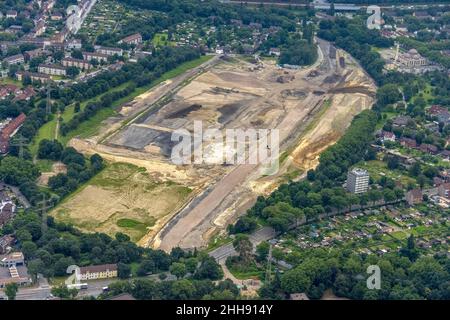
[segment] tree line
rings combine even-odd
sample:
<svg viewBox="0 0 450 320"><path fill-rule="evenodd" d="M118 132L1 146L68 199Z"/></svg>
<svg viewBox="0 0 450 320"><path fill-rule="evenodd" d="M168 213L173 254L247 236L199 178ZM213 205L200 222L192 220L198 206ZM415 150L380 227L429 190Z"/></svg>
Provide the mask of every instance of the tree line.
<svg viewBox="0 0 450 320"><path fill-rule="evenodd" d="M314 170L310 170L307 175L308 181L293 182L282 185L267 198L260 196L253 207L247 211L247 215L240 218L235 225L228 228L231 233L252 232L257 226L257 218L265 221L277 231L284 232L288 230L291 225L305 218L312 219L323 213L330 213L334 210L339 210L356 205L366 205L370 202L375 202L381 200L392 201L403 197L403 193L391 186L382 192L374 190L366 194L357 196L347 193L341 186L350 167L364 158L374 156L368 152L370 144L373 140L373 134L377 119L376 113L367 109L354 118L349 128L339 141L321 154L318 167Z"/></svg>

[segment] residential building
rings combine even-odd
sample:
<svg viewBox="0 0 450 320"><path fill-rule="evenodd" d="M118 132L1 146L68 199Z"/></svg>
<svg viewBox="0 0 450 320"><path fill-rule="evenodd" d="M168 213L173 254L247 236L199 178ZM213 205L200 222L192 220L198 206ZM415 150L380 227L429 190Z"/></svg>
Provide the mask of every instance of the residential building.
<svg viewBox="0 0 450 320"><path fill-rule="evenodd" d="M16 55L10 56L5 58L3 61L7 63L9 65L19 64L23 64L25 62L24 57L22 54L18 54Z"/></svg>
<svg viewBox="0 0 450 320"><path fill-rule="evenodd" d="M46 29L46 24L44 20L41 20L37 22L33 31L34 31L35 36L38 37L45 33Z"/></svg>
<svg viewBox="0 0 450 320"><path fill-rule="evenodd" d="M24 256L22 252L14 252L9 254L8 254L1 259L0 260L0 266L9 268L15 266L20 266L24 265Z"/></svg>
<svg viewBox="0 0 450 320"><path fill-rule="evenodd" d="M444 150L440 152L439 155L445 160L450 160L450 150Z"/></svg>
<svg viewBox="0 0 450 320"><path fill-rule="evenodd" d="M438 177L434 177L433 180L433 185L437 187L442 184L446 182L442 179Z"/></svg>
<svg viewBox="0 0 450 320"><path fill-rule="evenodd" d="M124 293L117 295L110 298L105 299L107 300L136 300L133 296L127 293Z"/></svg>
<svg viewBox="0 0 450 320"><path fill-rule="evenodd" d="M259 30L262 29L262 24L260 23L253 23L253 22L249 24L249 26L251 29L255 29Z"/></svg>
<svg viewBox="0 0 450 320"><path fill-rule="evenodd" d="M439 105L433 105L428 109L426 111L427 113L432 116L437 116L441 114L446 114L450 113L448 109Z"/></svg>
<svg viewBox="0 0 450 320"><path fill-rule="evenodd" d="M422 144L419 146L419 150L426 153L433 154L433 155L437 154L438 150L438 148L436 146L428 144Z"/></svg>
<svg viewBox="0 0 450 320"><path fill-rule="evenodd" d="M425 11L415 11L413 14L413 16L420 20L423 20L430 19L434 20L434 18Z"/></svg>
<svg viewBox="0 0 450 320"><path fill-rule="evenodd" d="M38 67L39 74L40 73L58 76L65 76L66 74L66 68L58 65L40 64Z"/></svg>
<svg viewBox="0 0 450 320"><path fill-rule="evenodd" d="M22 81L25 77L29 76L32 81L39 81L43 83L45 83L49 81L51 81L51 79L49 75L41 73L35 73L24 71L18 71L17 73L16 71L16 76L17 80Z"/></svg>
<svg viewBox="0 0 450 320"><path fill-rule="evenodd" d="M406 194L406 200L408 204L412 206L413 205L421 203L423 201L423 197L422 190L420 189L415 189L408 191Z"/></svg>
<svg viewBox="0 0 450 320"><path fill-rule="evenodd" d="M22 26L18 25L12 25L5 30L6 33L15 34L20 33L18 32L22 31Z"/></svg>
<svg viewBox="0 0 450 320"><path fill-rule="evenodd" d="M352 193L358 194L359 193L363 193L368 191L369 181L369 175L367 171L363 169L357 168L355 168L348 172L347 179L347 190Z"/></svg>
<svg viewBox="0 0 450 320"><path fill-rule="evenodd" d="M22 90L23 91L14 97L13 101L23 101L21 100L29 101L32 97L36 95L36 91L34 90L32 86L27 86L26 88Z"/></svg>
<svg viewBox="0 0 450 320"><path fill-rule="evenodd" d="M76 67L80 69L87 70L88 70L93 66L87 60L83 60L71 58L63 58L61 62L64 67Z"/></svg>
<svg viewBox="0 0 450 320"><path fill-rule="evenodd" d="M103 265L90 266L82 267L80 269L80 280L84 281L88 280L103 279L110 278L114 278L118 276L117 271L117 264L105 264Z"/></svg>
<svg viewBox="0 0 450 320"><path fill-rule="evenodd" d="M20 93L21 91L19 87L15 85L11 84L6 84L4 85L0 85L0 99L4 99L11 95L16 95Z"/></svg>
<svg viewBox="0 0 450 320"><path fill-rule="evenodd" d="M108 56L112 56L116 55L121 56L123 55L123 49L120 48L110 47L97 46L95 49L96 49L96 52L108 55Z"/></svg>
<svg viewBox="0 0 450 320"><path fill-rule="evenodd" d="M438 188L438 192L439 196L444 197L442 198L450 199L450 183L442 183Z"/></svg>
<svg viewBox="0 0 450 320"><path fill-rule="evenodd" d="M7 203L3 205L2 206L0 210L0 227L8 223L13 217L15 209L15 207L13 203Z"/></svg>
<svg viewBox="0 0 450 320"><path fill-rule="evenodd" d="M142 43L143 39L142 40L142 36L140 33L136 33L136 34L131 35L124 38L119 41L118 43L133 44L138 45L136 44Z"/></svg>
<svg viewBox="0 0 450 320"><path fill-rule="evenodd" d="M414 67L418 67L427 65L428 63L426 59L420 55L416 49L411 49L406 53L400 54L398 57L398 62L403 66L409 68Z"/></svg>
<svg viewBox="0 0 450 320"><path fill-rule="evenodd" d="M290 300L310 300L309 297L305 294L307 293L293 293L291 294L290 295Z"/></svg>
<svg viewBox="0 0 450 320"><path fill-rule="evenodd" d="M99 62L103 61L107 63L108 57L106 54L93 52L83 52L83 56L84 60L90 61L92 60L96 60Z"/></svg>

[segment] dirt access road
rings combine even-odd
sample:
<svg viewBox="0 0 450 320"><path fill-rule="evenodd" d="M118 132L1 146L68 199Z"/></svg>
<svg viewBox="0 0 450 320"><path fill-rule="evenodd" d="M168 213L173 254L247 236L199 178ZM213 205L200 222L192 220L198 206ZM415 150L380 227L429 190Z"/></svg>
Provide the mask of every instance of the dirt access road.
<svg viewBox="0 0 450 320"><path fill-rule="evenodd" d="M244 164L236 167L219 181L211 190L207 190L204 194L200 195L201 199L197 199L197 203L192 207L187 208L181 212L161 231L159 236L153 241L153 246L168 251L177 246L188 249L205 246L206 241L204 235L210 227L211 223L217 216L216 208L238 187L244 183L255 171L259 167L256 165ZM280 130L280 141L286 141L297 128L306 115L303 108L295 108L288 114L284 118L276 128ZM313 70L319 68L326 69L330 75L334 72L328 59L327 54L327 43L321 41L319 48L319 60L312 66L303 70L302 74L306 76ZM323 97L310 94L306 99L306 105L313 106L319 103ZM269 97L264 97L260 99L266 99Z"/></svg>

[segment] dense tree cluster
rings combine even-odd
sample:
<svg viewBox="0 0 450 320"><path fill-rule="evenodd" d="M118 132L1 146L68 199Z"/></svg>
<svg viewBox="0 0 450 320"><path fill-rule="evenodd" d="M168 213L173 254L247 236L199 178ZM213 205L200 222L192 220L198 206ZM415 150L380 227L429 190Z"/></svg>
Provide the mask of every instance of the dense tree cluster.
<svg viewBox="0 0 450 320"><path fill-rule="evenodd" d="M61 197L63 197L76 190L81 184L86 182L104 168L103 160L102 157L97 154L92 155L87 162L84 156L73 148L69 147L61 151L62 147L56 140L53 144L54 148L50 150L46 149L52 152L48 154L48 157L54 157L56 153L52 151L55 147L60 156L51 160L59 160L67 166L67 173L61 173L49 178L48 185L52 191ZM44 151L43 147L44 147L50 144L40 144L39 152L40 156Z"/></svg>
<svg viewBox="0 0 450 320"><path fill-rule="evenodd" d="M103 294L101 298L105 299L123 293L128 293L137 299L142 300L201 300L235 300L239 295L239 290L235 284L229 280L222 281L215 283L209 280L201 280L185 279L173 281L163 281L159 282L143 279L136 279L136 280L117 282L110 285L108 294Z"/></svg>

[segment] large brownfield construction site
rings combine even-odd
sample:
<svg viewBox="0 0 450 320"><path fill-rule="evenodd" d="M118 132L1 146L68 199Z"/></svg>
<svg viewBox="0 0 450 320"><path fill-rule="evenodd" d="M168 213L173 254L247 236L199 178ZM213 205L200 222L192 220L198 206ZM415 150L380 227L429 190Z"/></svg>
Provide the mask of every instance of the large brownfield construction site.
<svg viewBox="0 0 450 320"><path fill-rule="evenodd" d="M330 44L319 39L319 60L312 66L299 69L279 68L274 60L236 56L214 57L204 64L158 86L122 107L117 115L107 120L97 136L86 139L73 138L69 144L85 154L99 153L108 163L107 168L59 206L51 213L59 219L71 222L85 231L100 231L113 235L119 231L127 234L140 245L168 250L177 246L184 248L202 247L253 204L258 195L266 195L280 184L290 179L298 179L309 169L317 166L319 153L339 139L355 115L373 104L376 85L350 56L341 50L330 54ZM256 164L222 165L175 165L170 157L174 143L171 139L174 130L185 129L192 132L196 120L202 121L203 128L234 129L278 129L280 140L280 168L276 174L264 175ZM204 152L214 152L214 145L204 146Z"/></svg>

